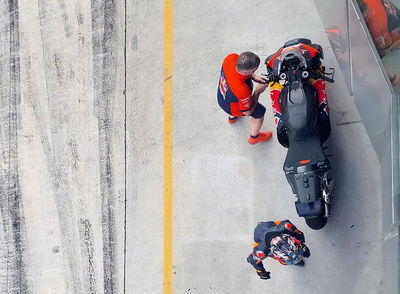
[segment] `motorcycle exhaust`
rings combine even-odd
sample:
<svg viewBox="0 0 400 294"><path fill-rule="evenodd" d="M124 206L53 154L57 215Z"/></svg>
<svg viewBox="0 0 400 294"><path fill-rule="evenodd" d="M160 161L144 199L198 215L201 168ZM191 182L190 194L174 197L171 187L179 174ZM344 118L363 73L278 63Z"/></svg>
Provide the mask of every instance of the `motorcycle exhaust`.
<svg viewBox="0 0 400 294"><path fill-rule="evenodd" d="M330 197L329 192L327 192L324 188L322 191L324 201L325 211L325 216L326 218L330 216L331 215L331 211L330 206L331 206L330 201Z"/></svg>
<svg viewBox="0 0 400 294"><path fill-rule="evenodd" d="M331 178L329 183L328 178L328 172L325 172L322 181L322 194L324 202L325 208L325 217L329 217L331 214L331 198L330 193L332 189L333 185L333 181Z"/></svg>

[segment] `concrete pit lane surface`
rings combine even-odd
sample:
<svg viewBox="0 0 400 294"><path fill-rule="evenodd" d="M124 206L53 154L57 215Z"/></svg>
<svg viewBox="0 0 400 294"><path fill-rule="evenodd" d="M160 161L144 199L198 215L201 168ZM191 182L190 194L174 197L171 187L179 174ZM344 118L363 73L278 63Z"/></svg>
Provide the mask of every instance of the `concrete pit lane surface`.
<svg viewBox="0 0 400 294"><path fill-rule="evenodd" d="M279 293L379 293L382 274L381 197L379 163L344 81L312 1L240 1L174 1L171 13L164 13L164 6L172 2L148 1L52 1L48 0L26 1L7 0L0 3L1 31L0 176L0 215L2 223L0 237L0 293L151 293ZM231 126L216 100L217 83L223 58L231 52L253 51L263 60L278 49L284 42L297 37L309 38L323 47L325 54L324 65L336 68L336 82L327 86L332 128L332 133L327 145L335 181L333 213L324 229L314 232L297 216L292 193L282 170L286 151L277 141L268 92L261 94L260 101L267 109L263 129L273 131L273 141L254 145L248 145L249 118L240 118ZM272 280L261 281L245 259L252 249L254 228L259 221L290 219L305 235L312 254L303 268L278 265L277 261L267 260L263 263L271 273ZM172 25L172 65L165 63L164 55L169 38L164 38L164 27ZM171 239L164 237L165 222L173 226ZM171 103L172 115L164 115L165 103ZM163 91L169 80L172 84L172 96ZM172 187L164 185L168 173L172 178ZM165 125L172 127L172 133L165 133ZM170 195L172 202L164 202L164 195ZM164 165L169 159L172 164L167 170Z"/></svg>

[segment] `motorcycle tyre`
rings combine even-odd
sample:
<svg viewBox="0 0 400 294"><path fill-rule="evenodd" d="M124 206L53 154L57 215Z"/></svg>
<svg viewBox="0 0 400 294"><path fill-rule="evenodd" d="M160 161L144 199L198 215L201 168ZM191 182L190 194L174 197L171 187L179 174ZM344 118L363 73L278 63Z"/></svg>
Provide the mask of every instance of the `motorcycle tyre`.
<svg viewBox="0 0 400 294"><path fill-rule="evenodd" d="M307 218L305 218L305 220L307 224L311 229L316 230L322 229L326 224L327 223L327 219L325 216L321 215L317 216L319 217Z"/></svg>

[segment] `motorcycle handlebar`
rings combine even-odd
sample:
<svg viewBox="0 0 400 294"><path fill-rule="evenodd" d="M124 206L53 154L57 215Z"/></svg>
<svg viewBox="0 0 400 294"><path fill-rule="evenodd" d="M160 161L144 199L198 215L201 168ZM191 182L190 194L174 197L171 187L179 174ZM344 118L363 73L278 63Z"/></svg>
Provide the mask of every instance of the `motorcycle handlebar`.
<svg viewBox="0 0 400 294"><path fill-rule="evenodd" d="M267 80L265 81L270 82L274 81L277 82L279 81L279 77L277 77L271 74L260 74Z"/></svg>
<svg viewBox="0 0 400 294"><path fill-rule="evenodd" d="M331 83L334 83L334 79L326 77L327 76L318 73L314 73L310 76L316 79L321 79Z"/></svg>
<svg viewBox="0 0 400 294"><path fill-rule="evenodd" d="M334 80L325 76L322 76L321 74L320 78L328 82L333 83L334 83Z"/></svg>
<svg viewBox="0 0 400 294"><path fill-rule="evenodd" d="M269 82L278 82L281 78L270 73L271 74L262 74L262 76L264 76L268 83ZM319 78L331 83L334 83L334 79L326 77L326 76L316 73L314 73L309 76L313 78L319 79ZM286 77L285 79L287 79L287 74Z"/></svg>

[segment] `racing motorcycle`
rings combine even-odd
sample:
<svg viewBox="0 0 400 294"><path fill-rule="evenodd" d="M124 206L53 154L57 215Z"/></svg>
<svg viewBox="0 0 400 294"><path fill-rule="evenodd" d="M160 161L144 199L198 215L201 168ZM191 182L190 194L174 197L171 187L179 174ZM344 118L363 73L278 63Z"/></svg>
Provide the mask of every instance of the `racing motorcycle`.
<svg viewBox="0 0 400 294"><path fill-rule="evenodd" d="M265 76L268 82L278 82L284 86L279 96L279 100L287 143L288 150L283 167L287 180L296 198L295 204L298 215L305 218L307 225L313 229L320 229L324 227L331 212L331 193L333 181L330 172L330 165L322 142L327 139L321 136L321 122L319 115L317 96L315 88L307 82L310 78L321 79L333 83L334 69L330 68L331 72L324 72L325 68L321 67L320 59L324 59L322 49L318 44L312 44L310 40L302 38L292 40L285 43L278 61L273 70L267 66L268 72ZM308 46L315 45L319 57L310 62L300 49L302 45ZM319 73L315 68L323 68ZM332 78L327 77L329 74Z"/></svg>

